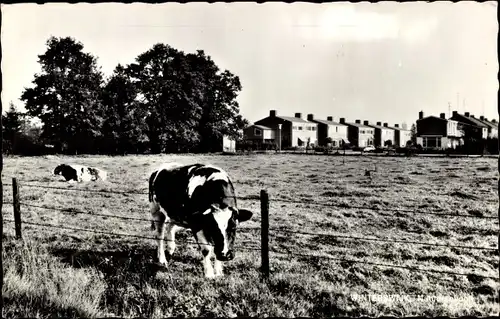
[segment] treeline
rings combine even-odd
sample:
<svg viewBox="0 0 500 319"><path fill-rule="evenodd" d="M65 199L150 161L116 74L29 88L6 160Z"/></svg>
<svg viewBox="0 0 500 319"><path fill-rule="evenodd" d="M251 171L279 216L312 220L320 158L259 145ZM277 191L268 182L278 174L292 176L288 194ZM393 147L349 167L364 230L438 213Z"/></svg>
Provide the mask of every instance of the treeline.
<svg viewBox="0 0 500 319"><path fill-rule="evenodd" d="M70 37L62 38L51 37L46 43L47 51L39 57L41 72L34 75L32 87L25 88L20 99L25 103L26 113L19 113L13 104L3 117L4 151L16 154L46 152L69 154L111 154L197 152L221 151L222 136L228 136L236 140L242 139L240 131L249 123L239 114L239 107L236 97L242 88L239 77L226 70L221 71L211 58L199 49L196 53L185 53L165 44L157 44L137 57L134 62L127 65L117 65L110 78L105 78L94 56L83 51L83 44ZM42 125L38 129L29 124L29 118L38 118Z"/></svg>

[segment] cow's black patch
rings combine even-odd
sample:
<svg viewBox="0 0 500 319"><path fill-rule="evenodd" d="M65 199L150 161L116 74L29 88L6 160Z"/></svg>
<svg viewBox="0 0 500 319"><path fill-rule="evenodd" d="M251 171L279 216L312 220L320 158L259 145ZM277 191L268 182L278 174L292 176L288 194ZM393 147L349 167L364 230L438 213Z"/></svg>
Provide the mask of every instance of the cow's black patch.
<svg viewBox="0 0 500 319"><path fill-rule="evenodd" d="M62 165L57 166L54 171L54 174L57 175L61 174L65 179L66 181L73 180L78 181L77 170L70 166L71 165L64 164L60 164Z"/></svg>

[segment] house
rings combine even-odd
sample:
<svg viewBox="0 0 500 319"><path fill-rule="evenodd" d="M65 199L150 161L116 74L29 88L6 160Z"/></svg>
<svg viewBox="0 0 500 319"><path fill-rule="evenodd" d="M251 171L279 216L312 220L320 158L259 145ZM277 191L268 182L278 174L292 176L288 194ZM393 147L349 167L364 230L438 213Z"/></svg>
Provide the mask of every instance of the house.
<svg viewBox="0 0 500 319"><path fill-rule="evenodd" d="M487 137L490 138L498 138L498 122L494 119L490 121L486 118L484 116L480 116L479 121L480 121L488 127L488 133Z"/></svg>
<svg viewBox="0 0 500 319"><path fill-rule="evenodd" d="M459 122L458 129L464 131L464 137L476 139L486 139L488 136L488 125L484 124L478 119L477 119L467 111L463 115L458 113L457 111L453 111L452 116L450 119Z"/></svg>
<svg viewBox="0 0 500 319"><path fill-rule="evenodd" d="M262 125L258 125L254 124L244 129L243 132L244 140L249 141L256 145L260 145L268 143L274 143L276 140L276 131L268 127Z"/></svg>
<svg viewBox="0 0 500 319"><path fill-rule="evenodd" d="M317 124L317 135L318 145L325 146L327 145L327 138L331 138L333 147L337 147L341 146L348 141L347 134L347 125L336 122L334 122L332 116L328 116L326 120L314 119L314 114L308 114L307 119L308 121L313 122Z"/></svg>
<svg viewBox="0 0 500 319"><path fill-rule="evenodd" d="M227 136L223 136L222 141L222 146L223 152L232 153L236 152L236 140Z"/></svg>
<svg viewBox="0 0 500 319"><path fill-rule="evenodd" d="M348 139L352 146L359 147L365 147L374 144L374 128L368 126L369 122L365 120L362 125L360 120L355 120L355 123L345 122L345 118L340 118L340 124L344 124L348 126L347 133Z"/></svg>
<svg viewBox="0 0 500 319"><path fill-rule="evenodd" d="M278 115L275 110L271 110L269 116L254 123L257 125L261 125L270 128L275 131L276 131L278 136L281 136L281 148L306 146L308 142L312 145L317 145L317 124L303 119L301 113L295 113L295 117L281 116Z"/></svg>
<svg viewBox="0 0 500 319"><path fill-rule="evenodd" d="M394 131L394 146L397 147L406 147L408 142L411 141L411 131L399 126L399 124L395 124L393 125L395 126L391 127Z"/></svg>
<svg viewBox="0 0 500 319"><path fill-rule="evenodd" d="M419 118L416 123L417 144L422 146L425 149L437 149L454 148L460 145L463 145L463 134L459 126L459 122L451 119L446 119L445 113L441 113L439 117L433 116L424 117L423 110L419 114Z"/></svg>
<svg viewBox="0 0 500 319"><path fill-rule="evenodd" d="M394 129L389 127L388 123L384 123L382 127L382 122L377 122L376 125L368 125L371 127L375 129L374 132L374 146L378 147L382 147L391 146L395 144L395 131Z"/></svg>

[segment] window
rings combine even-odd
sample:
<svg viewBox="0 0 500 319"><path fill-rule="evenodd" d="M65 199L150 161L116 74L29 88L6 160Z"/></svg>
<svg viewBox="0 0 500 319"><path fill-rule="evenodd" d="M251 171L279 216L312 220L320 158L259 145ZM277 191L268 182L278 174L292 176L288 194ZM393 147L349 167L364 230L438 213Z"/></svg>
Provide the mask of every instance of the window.
<svg viewBox="0 0 500 319"><path fill-rule="evenodd" d="M298 130L303 130L303 127L302 126L298 126Z"/></svg>
<svg viewBox="0 0 500 319"><path fill-rule="evenodd" d="M441 137L423 137L423 147L426 148L441 148Z"/></svg>
<svg viewBox="0 0 500 319"><path fill-rule="evenodd" d="M335 130L337 133L338 131L338 127L336 125Z"/></svg>
<svg viewBox="0 0 500 319"><path fill-rule="evenodd" d="M307 128L307 130L311 131L313 129L309 126L305 127Z"/></svg>
<svg viewBox="0 0 500 319"><path fill-rule="evenodd" d="M365 134L365 130L360 130L360 134Z"/></svg>
<svg viewBox="0 0 500 319"><path fill-rule="evenodd" d="M254 131L254 135L257 136L262 136L262 130L261 130L257 128L255 128Z"/></svg>
<svg viewBox="0 0 500 319"><path fill-rule="evenodd" d="M293 126L293 130L297 130L297 126Z"/></svg>
<svg viewBox="0 0 500 319"><path fill-rule="evenodd" d="M314 125L312 128L312 131L316 131L316 127Z"/></svg>

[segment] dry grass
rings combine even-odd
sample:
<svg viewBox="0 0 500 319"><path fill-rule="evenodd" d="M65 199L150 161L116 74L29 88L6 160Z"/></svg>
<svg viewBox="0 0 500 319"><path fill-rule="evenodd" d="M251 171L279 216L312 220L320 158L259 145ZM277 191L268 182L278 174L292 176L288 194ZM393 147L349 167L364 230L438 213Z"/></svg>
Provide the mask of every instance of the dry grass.
<svg viewBox="0 0 500 319"><path fill-rule="evenodd" d="M477 218L497 215L498 205L497 185L498 177L496 159L395 158L347 157L343 166L341 157L290 155L204 156L160 155L115 157L96 156L33 158L5 158L4 182L15 176L21 182L21 203L50 207L74 208L92 213L106 214L149 219L147 195L118 195L27 187L34 184L75 189L146 192L149 173L162 162L175 161L188 164L198 162L220 165L230 173L239 196L257 196L262 188L270 192L271 246L276 253L271 254L272 276L267 283L259 281L259 251L239 249L236 260L226 265L226 278L209 281L203 279L200 264L201 255L195 246L184 242L191 239L188 230L178 234L178 248L168 270L158 270L153 261L155 244L152 240L23 225L24 237L36 241L38 245L26 244L29 254L12 241L13 225L7 222L5 242L17 246L18 252L5 252L6 266L3 315L7 317L44 317L49 315L97 317L111 315L128 317L205 316L231 317L236 316L304 316L327 317L338 315L352 316L471 315L498 315L498 280L469 276L412 271L408 269L382 267L373 264L388 264L497 277L499 262L498 251L416 245L386 242L369 242L324 236L319 234L343 235L495 248L498 240L498 219ZM23 221L35 222L152 237L148 222L144 222L56 211L22 206ZM50 175L50 170L62 161L93 165L106 169L110 174L107 182L70 185ZM260 231L247 229L238 233L238 246L259 246ZM245 200L238 205L255 211L254 218L242 227L260 227L259 200ZM28 255L44 262L32 264L31 275L23 277L13 266L31 264ZM356 263L292 254L313 254L358 260L366 263ZM447 215L443 216L395 212L394 208ZM60 269L57 275L33 271L45 267ZM3 218L12 219L12 207L6 205ZM36 294L49 298L51 306L46 308ZM295 234L278 229L316 233L316 235ZM364 176L364 170L376 168L370 179ZM11 191L7 185L4 197L11 198ZM334 204L339 207L326 207L318 204ZM38 287L33 292L22 287ZM67 287L57 291L53 285Z"/></svg>

